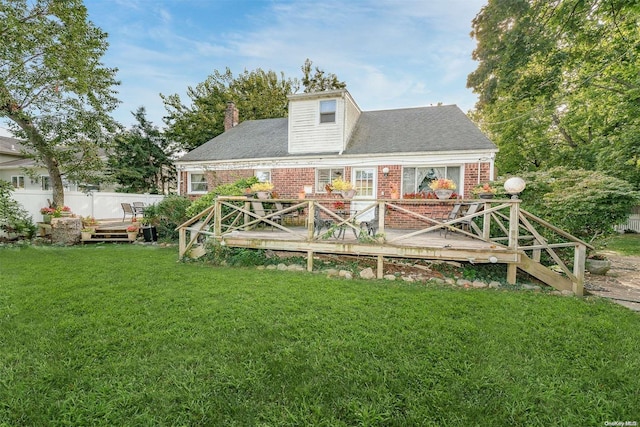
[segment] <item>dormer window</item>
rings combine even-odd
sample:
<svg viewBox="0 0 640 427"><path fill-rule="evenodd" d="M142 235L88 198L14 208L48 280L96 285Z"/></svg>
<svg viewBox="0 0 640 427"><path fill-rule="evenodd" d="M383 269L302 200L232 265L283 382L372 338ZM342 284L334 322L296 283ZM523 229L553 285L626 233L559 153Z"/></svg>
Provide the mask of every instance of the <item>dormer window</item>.
<svg viewBox="0 0 640 427"><path fill-rule="evenodd" d="M320 101L320 123L335 123L336 119L336 100L329 100L325 101Z"/></svg>

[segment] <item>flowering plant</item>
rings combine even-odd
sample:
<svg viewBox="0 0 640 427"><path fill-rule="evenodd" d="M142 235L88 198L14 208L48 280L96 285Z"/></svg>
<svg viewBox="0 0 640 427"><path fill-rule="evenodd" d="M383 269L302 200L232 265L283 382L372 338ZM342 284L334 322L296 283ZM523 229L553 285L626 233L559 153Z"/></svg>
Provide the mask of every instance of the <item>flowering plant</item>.
<svg viewBox="0 0 640 427"><path fill-rule="evenodd" d="M51 207L44 207L40 209L40 213L43 215L52 215L55 213L55 209Z"/></svg>
<svg viewBox="0 0 640 427"><path fill-rule="evenodd" d="M63 206L60 210L62 212L70 212L71 210L71 208L67 206Z"/></svg>
<svg viewBox="0 0 640 427"><path fill-rule="evenodd" d="M353 189L353 185L348 181L344 181L344 180L340 178L337 178L332 181L331 185L331 189L334 191L340 191L349 190Z"/></svg>
<svg viewBox="0 0 640 427"><path fill-rule="evenodd" d="M488 193L494 194L496 192L496 188L487 183L484 184L476 186L472 191L474 195L475 194Z"/></svg>
<svg viewBox="0 0 640 427"><path fill-rule="evenodd" d="M334 209L339 210L344 210L345 208L345 203L341 201L337 201L333 203L333 205Z"/></svg>
<svg viewBox="0 0 640 427"><path fill-rule="evenodd" d="M456 189L456 185L454 181L449 179L443 178L439 178L441 179L436 179L432 181L429 185L430 188L435 191L436 190L454 190Z"/></svg>
<svg viewBox="0 0 640 427"><path fill-rule="evenodd" d="M138 227L135 225L131 225L129 226L128 226L126 230L128 231L126 232L136 232L138 231Z"/></svg>
<svg viewBox="0 0 640 427"><path fill-rule="evenodd" d="M255 192L266 192L271 191L274 187L273 183L267 182L259 182L251 185L251 190Z"/></svg>

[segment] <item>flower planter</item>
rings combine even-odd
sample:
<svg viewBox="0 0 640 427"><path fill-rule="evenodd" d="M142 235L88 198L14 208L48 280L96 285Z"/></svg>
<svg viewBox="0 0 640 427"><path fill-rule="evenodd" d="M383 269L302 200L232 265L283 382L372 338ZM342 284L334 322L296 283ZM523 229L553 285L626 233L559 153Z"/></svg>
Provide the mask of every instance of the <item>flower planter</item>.
<svg viewBox="0 0 640 427"><path fill-rule="evenodd" d="M355 189L351 189L349 190L345 190L337 192L345 199L351 199L355 196L356 192L356 190Z"/></svg>
<svg viewBox="0 0 640 427"><path fill-rule="evenodd" d="M494 195L493 193L479 193L478 196L482 199L493 199Z"/></svg>
<svg viewBox="0 0 640 427"><path fill-rule="evenodd" d="M597 259L591 259L587 258L585 264L586 269L592 274L599 275L605 275L609 270L611 266L610 260L606 259L601 260Z"/></svg>
<svg viewBox="0 0 640 427"><path fill-rule="evenodd" d="M434 192L438 198L442 200L449 199L453 193L453 190L439 189L438 190L434 190Z"/></svg>
<svg viewBox="0 0 640 427"><path fill-rule="evenodd" d="M43 221L41 222L46 223L50 225L52 216L50 215L43 214Z"/></svg>
<svg viewBox="0 0 640 427"><path fill-rule="evenodd" d="M270 193L265 191L257 191L256 194L257 198L260 199L268 199Z"/></svg>
<svg viewBox="0 0 640 427"><path fill-rule="evenodd" d="M133 232L128 232L128 240L133 241L135 241L137 239L138 233L137 231Z"/></svg>
<svg viewBox="0 0 640 427"><path fill-rule="evenodd" d="M81 232L81 240L85 241L87 240L91 240L93 232Z"/></svg>

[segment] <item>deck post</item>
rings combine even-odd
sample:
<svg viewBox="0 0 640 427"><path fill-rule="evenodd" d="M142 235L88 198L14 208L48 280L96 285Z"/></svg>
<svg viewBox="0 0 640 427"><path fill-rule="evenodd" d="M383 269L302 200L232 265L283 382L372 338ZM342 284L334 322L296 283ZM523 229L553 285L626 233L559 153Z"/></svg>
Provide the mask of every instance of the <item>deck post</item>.
<svg viewBox="0 0 640 427"><path fill-rule="evenodd" d="M220 200L216 197L216 198L214 202L214 238L220 237L222 233L221 232L222 207Z"/></svg>
<svg viewBox="0 0 640 427"><path fill-rule="evenodd" d="M308 250L310 251L307 251L307 270L308 272L312 272L313 270L313 256L314 252L312 250Z"/></svg>
<svg viewBox="0 0 640 427"><path fill-rule="evenodd" d="M183 258L185 254L186 250L186 229L184 228L180 228L179 231L179 258Z"/></svg>
<svg viewBox="0 0 640 427"><path fill-rule="evenodd" d="M488 242L491 236L490 234L491 214L486 212L491 206L490 202L485 202L483 211L484 210L485 212L483 216L483 239L487 240Z"/></svg>
<svg viewBox="0 0 640 427"><path fill-rule="evenodd" d="M383 266L384 257L382 255L378 255L377 258L377 279L383 279L384 275L384 271Z"/></svg>
<svg viewBox="0 0 640 427"><path fill-rule="evenodd" d="M509 224L508 247L513 250L518 250L518 238L519 216L519 208L520 200L516 198L512 198L511 200ZM507 263L507 283L512 284L516 284L517 268L517 263Z"/></svg>
<svg viewBox="0 0 640 427"><path fill-rule="evenodd" d="M574 264L573 273L577 280L573 284L573 291L576 296L584 296L584 282L585 276L584 272L585 268L586 252L586 246L581 244L575 245L574 256Z"/></svg>
<svg viewBox="0 0 640 427"><path fill-rule="evenodd" d="M380 234L383 235L385 232L385 202L381 201L377 207L378 211L378 229Z"/></svg>
<svg viewBox="0 0 640 427"><path fill-rule="evenodd" d="M307 240L311 241L312 240L313 240L315 229L315 220L314 222L315 214L315 205L314 203L311 199L309 202L308 200L307 219Z"/></svg>

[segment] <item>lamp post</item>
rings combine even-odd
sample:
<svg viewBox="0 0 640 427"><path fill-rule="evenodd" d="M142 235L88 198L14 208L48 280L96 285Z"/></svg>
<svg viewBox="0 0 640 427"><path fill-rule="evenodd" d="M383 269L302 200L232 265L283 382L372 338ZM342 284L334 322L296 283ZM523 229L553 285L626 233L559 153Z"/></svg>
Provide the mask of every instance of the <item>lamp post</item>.
<svg viewBox="0 0 640 427"><path fill-rule="evenodd" d="M513 177L506 180L504 184L504 188L506 193L510 195L512 199L518 199L518 195L525 189L526 185L525 181L519 177Z"/></svg>

